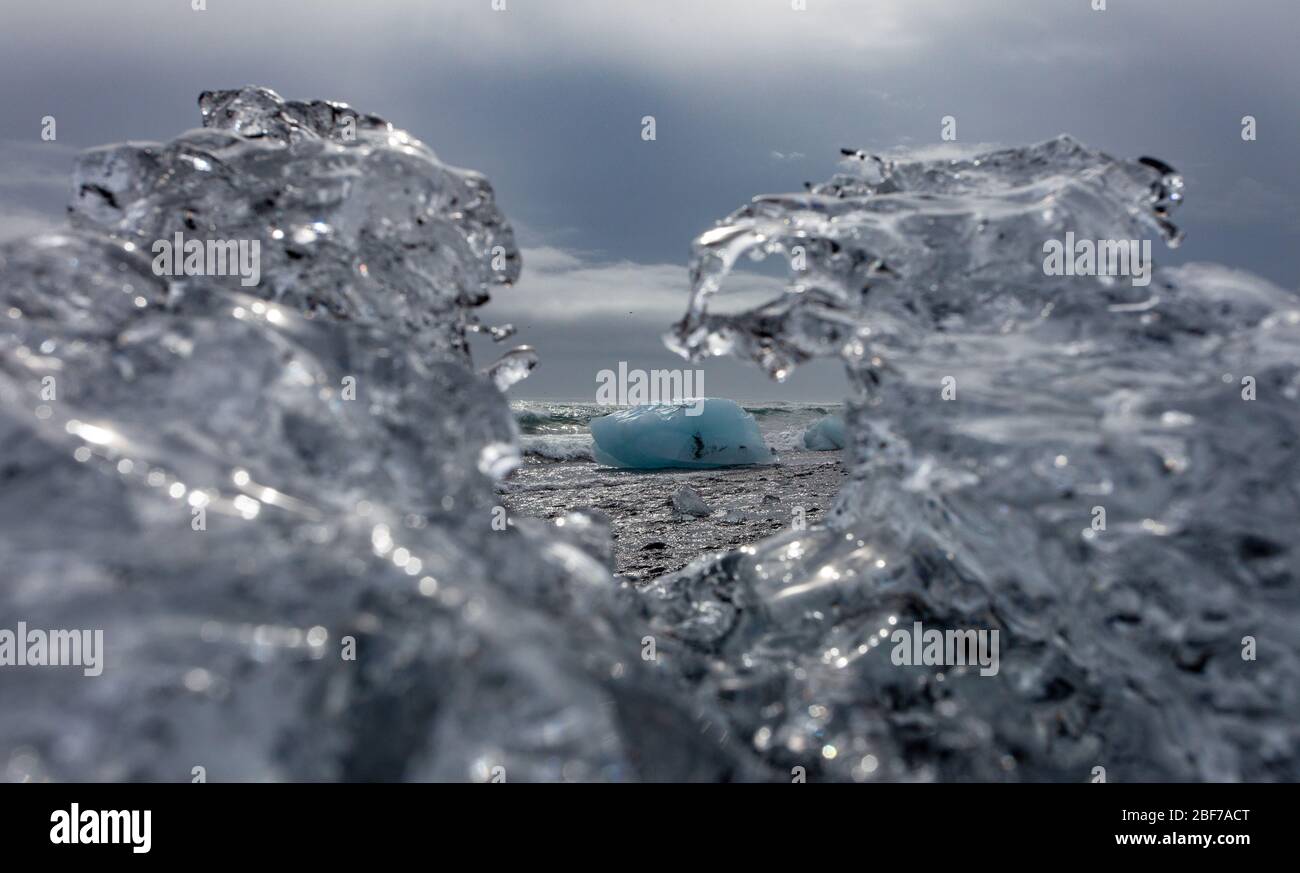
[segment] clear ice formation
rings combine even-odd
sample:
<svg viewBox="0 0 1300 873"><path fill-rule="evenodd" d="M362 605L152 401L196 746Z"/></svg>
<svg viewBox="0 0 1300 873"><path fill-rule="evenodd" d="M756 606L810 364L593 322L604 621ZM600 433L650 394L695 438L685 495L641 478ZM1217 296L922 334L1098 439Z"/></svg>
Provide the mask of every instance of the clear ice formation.
<svg viewBox="0 0 1300 873"><path fill-rule="evenodd" d="M593 440L592 456L597 462L610 466L637 469L693 468L700 469L775 463L775 458L765 443L753 416L731 399L706 398L682 403L644 404L592 419L589 425Z"/></svg>
<svg viewBox="0 0 1300 873"><path fill-rule="evenodd" d="M665 340L691 359L729 353L750 358L778 380L813 356L838 357L849 375L847 481L823 529L788 532L654 583L655 624L691 643L702 697L729 701L733 729L773 768L807 766L810 778L869 780L1089 780L1100 766L1110 781L1300 779L1300 610L1293 539L1300 511L1300 297L1250 274L1207 264L1160 270L1146 289L1115 278L1045 276L1045 240L1180 240L1170 215L1184 195L1182 178L1157 159L1117 160L1064 136L1034 146L999 150L962 160L894 161L852 152L843 172L803 193L758 197L694 241L689 309ZM890 661L894 628L934 627L1000 632L1000 672L896 666ZM790 256L798 246L801 266L780 298L745 312L719 316L708 309L739 257Z"/></svg>
<svg viewBox="0 0 1300 873"><path fill-rule="evenodd" d="M712 515L712 510L698 492L686 485L682 485L674 492L671 502L676 512L683 516L706 517Z"/></svg>
<svg viewBox="0 0 1300 873"><path fill-rule="evenodd" d="M1095 279L1043 277L1041 240L1073 229L1082 239L1166 235L1182 183L1159 163L1117 161L1066 138L961 162L896 163L860 156L845 173L805 194L760 198L696 241L692 305L670 342L687 355L741 353L778 377L814 355L840 355L851 378L849 480L826 527L788 532L732 554L708 556L639 590L613 581L609 526L597 512L495 525L493 481L518 463L518 436L502 390L537 363L525 347L476 373L465 345L466 332L512 333L479 324L472 310L519 273L518 249L483 177L446 166L410 135L338 104L288 102L260 87L202 95L203 127L168 142L93 149L80 159L68 229L0 247L0 429L5 447L0 628L103 629L106 653L101 677L62 667L0 668L0 760L7 780L190 780L197 766L212 780L788 780L797 766L812 780L1088 779L1097 765L1112 779L1297 779L1297 599L1294 587L1300 320L1295 296L1247 274L1202 265L1163 271L1145 291ZM885 633L919 620L933 626L1001 629L1000 673L892 665ZM262 282L250 289L236 277L157 277L150 267L151 245L180 233L197 239L260 241ZM808 257L786 296L757 311L719 318L706 306L741 253L787 253L798 244ZM1258 660L1242 660L1244 636L1258 640ZM955 400L939 400L947 375L956 376Z"/></svg>
<svg viewBox="0 0 1300 873"><path fill-rule="evenodd" d="M839 416L831 415L820 419L804 431L802 439L805 448L814 451L825 451L842 450L847 445L844 420Z"/></svg>
<svg viewBox="0 0 1300 873"><path fill-rule="evenodd" d="M641 662L642 633L612 580L608 525L596 514L569 516L562 527L522 518L495 530L493 481L518 463L517 433L501 387L528 370L536 358L524 348L476 375L464 339L491 287L517 278L520 255L484 177L445 166L426 146L381 119L329 102L291 103L262 88L202 94L203 126L166 143L135 143L92 150L80 157L69 229L0 247L0 433L6 450L0 533L0 628L102 629L106 664L99 678L75 668L0 667L0 761L7 780L188 780L202 766L209 780L603 780L752 777L760 771L697 730L697 719L722 719L679 693L666 672ZM151 266L153 242L186 238L260 241L261 283L248 289L237 276L156 277Z"/></svg>

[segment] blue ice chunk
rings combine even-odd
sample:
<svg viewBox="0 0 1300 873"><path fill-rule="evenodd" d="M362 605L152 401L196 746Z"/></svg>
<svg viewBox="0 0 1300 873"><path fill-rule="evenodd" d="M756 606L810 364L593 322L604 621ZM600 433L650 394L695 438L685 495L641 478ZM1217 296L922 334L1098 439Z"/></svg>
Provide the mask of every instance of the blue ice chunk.
<svg viewBox="0 0 1300 873"><path fill-rule="evenodd" d="M637 406L591 420L590 427L594 442L592 457L601 464L634 469L705 468L776 463L776 458L764 442L754 418L736 403L730 399L709 398L678 404L653 404Z"/></svg>
<svg viewBox="0 0 1300 873"><path fill-rule="evenodd" d="M845 428L844 420L840 416L832 415L819 420L805 430L803 437L804 448L814 451L827 451L843 449L846 445Z"/></svg>

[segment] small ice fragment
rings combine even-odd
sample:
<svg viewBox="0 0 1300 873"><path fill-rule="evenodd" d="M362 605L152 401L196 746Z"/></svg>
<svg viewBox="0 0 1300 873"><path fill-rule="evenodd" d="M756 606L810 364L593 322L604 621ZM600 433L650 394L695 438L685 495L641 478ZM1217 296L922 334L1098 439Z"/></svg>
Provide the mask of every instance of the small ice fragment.
<svg viewBox="0 0 1300 873"><path fill-rule="evenodd" d="M720 519L720 523L732 525L745 523L750 520L748 514L741 510L733 508L727 511L724 516Z"/></svg>
<svg viewBox="0 0 1300 873"><path fill-rule="evenodd" d="M526 345L513 348L482 370L482 374L492 379L498 390L503 392L516 383L526 378L538 364L538 356L532 348Z"/></svg>
<svg viewBox="0 0 1300 873"><path fill-rule="evenodd" d="M674 508L680 514L698 517L707 517L713 512L698 492L686 485L681 485L674 494L671 501Z"/></svg>
<svg viewBox="0 0 1300 873"><path fill-rule="evenodd" d="M846 445L844 420L840 416L832 415L819 420L805 430L803 437L804 448L813 451L823 451L842 450Z"/></svg>

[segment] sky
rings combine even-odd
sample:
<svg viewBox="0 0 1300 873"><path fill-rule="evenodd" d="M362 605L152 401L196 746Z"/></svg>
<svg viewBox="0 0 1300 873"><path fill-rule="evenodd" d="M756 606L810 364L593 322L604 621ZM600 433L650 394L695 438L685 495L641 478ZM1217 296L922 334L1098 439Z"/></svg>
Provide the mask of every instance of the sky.
<svg viewBox="0 0 1300 873"><path fill-rule="evenodd" d="M55 0L6 5L0 16L0 240L61 224L76 152L105 142L168 139L200 123L195 101L200 90L263 84L290 99L332 98L384 117L429 144L444 161L487 174L523 248L523 279L481 310L485 322L516 324L516 341L536 347L542 364L510 393L519 398L593 399L600 369L688 367L663 347L660 336L685 310L690 240L757 194L795 190L834 173L841 146L899 153L939 146L943 116L955 117L960 147L1023 145L1066 133L1117 156L1155 155L1185 173L1189 195L1176 220L1188 235L1180 250L1157 252L1158 264L1212 261L1245 268L1294 289L1300 264L1300 116L1297 0L1107 0L1100 12L1085 0L506 0L417 0L206 0L201 12L188 0ZM846 392L839 366L829 360L806 366L778 386L747 362L715 358L702 366L707 394L747 400L837 400ZM57 118L57 141L39 138L44 116ZM1257 140L1241 139L1244 115L1256 117ZM484 340L474 351L483 364L498 351ZM655 140L640 137L646 115L655 117ZM749 287L779 287L773 276L757 275Z"/></svg>

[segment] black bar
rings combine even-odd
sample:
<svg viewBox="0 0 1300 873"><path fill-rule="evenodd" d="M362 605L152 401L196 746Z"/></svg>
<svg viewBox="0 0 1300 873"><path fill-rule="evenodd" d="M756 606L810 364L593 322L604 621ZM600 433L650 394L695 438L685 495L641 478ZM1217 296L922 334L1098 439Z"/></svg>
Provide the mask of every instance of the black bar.
<svg viewBox="0 0 1300 873"><path fill-rule="evenodd" d="M0 793L6 858L27 856L134 859L155 858L219 861L266 856L335 862L344 857L416 855L431 864L452 860L458 852L532 847L539 855L583 853L611 840L680 851L693 842L740 853L761 843L765 852L817 853L849 851L869 866L884 859L876 850L915 849L928 858L947 855L1070 860L1079 855L1183 856L1193 849L1216 861L1228 861L1246 850L1287 848L1285 824L1293 793L1275 785L843 785L829 791L811 786L683 792L672 788L559 789L564 797L525 786L464 790L436 785L126 785L12 785ZM149 852L134 852L129 836L117 844L52 843L53 829L75 803L84 824L88 810L149 810Z"/></svg>

